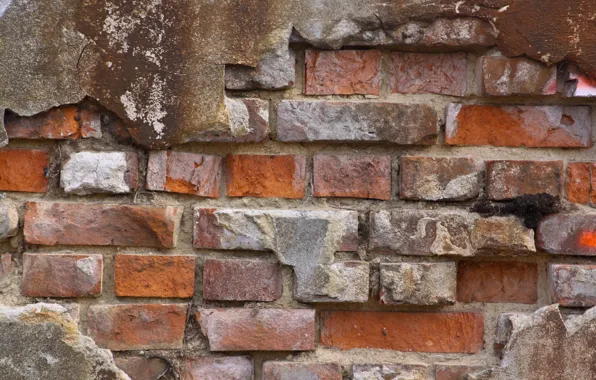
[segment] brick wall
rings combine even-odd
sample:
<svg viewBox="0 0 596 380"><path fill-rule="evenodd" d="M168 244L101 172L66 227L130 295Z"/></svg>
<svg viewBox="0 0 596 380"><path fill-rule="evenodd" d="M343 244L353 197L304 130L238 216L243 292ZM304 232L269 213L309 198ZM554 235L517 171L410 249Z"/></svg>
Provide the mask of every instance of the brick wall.
<svg viewBox="0 0 596 380"><path fill-rule="evenodd" d="M242 81L244 69L230 66L226 74L231 104L243 111L252 142L225 136L153 152L133 145L117 117L90 101L27 118L9 114L5 118L10 145L0 150L0 280L4 286L0 303L15 304L50 300L78 308L81 328L100 346L113 351L119 365L135 380L154 379L163 369L163 356L183 379L424 379L455 380L498 363L497 319L501 313L528 312L553 303L578 309L596 306L596 215L591 208L595 202L591 100L559 92L565 73L526 58L506 58L494 52L476 53L478 36L460 42L456 52L430 53L359 50L319 51L298 44L293 47L296 66L279 68L284 73L296 71L295 80L262 88L258 81Z"/></svg>

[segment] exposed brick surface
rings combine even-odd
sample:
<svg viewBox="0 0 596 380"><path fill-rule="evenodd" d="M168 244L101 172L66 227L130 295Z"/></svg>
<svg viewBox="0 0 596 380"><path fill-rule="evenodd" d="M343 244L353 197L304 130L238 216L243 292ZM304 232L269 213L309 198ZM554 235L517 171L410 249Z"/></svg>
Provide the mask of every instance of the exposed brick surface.
<svg viewBox="0 0 596 380"><path fill-rule="evenodd" d="M462 302L503 302L533 304L537 302L537 293L538 269L536 264L532 263L488 262L471 262L463 261L459 263L457 281L457 301Z"/></svg>
<svg viewBox="0 0 596 380"><path fill-rule="evenodd" d="M479 366L462 365L450 364L435 364L435 380L466 380L468 379L467 375L479 371L483 369L483 367Z"/></svg>
<svg viewBox="0 0 596 380"><path fill-rule="evenodd" d="M53 254L43 253L39 254L25 253L23 257L22 295L30 297L75 297L100 296L102 289L103 259L101 255Z"/></svg>
<svg viewBox="0 0 596 380"><path fill-rule="evenodd" d="M14 115L7 117L5 128L8 135L9 139L78 139L81 133L79 122L76 120L78 116L78 111L76 106L64 106L62 107L54 108L46 112L30 117L22 117Z"/></svg>
<svg viewBox="0 0 596 380"><path fill-rule="evenodd" d="M319 197L344 197L367 198L389 200L391 196L391 156L342 156L316 155L314 159L314 196Z"/></svg>
<svg viewBox="0 0 596 380"><path fill-rule="evenodd" d="M488 161L486 165L487 193L489 198L495 200L503 200L510 199L524 195L537 194L545 193L557 197L561 195L563 176L563 165L562 161Z"/></svg>
<svg viewBox="0 0 596 380"><path fill-rule="evenodd" d="M495 216L486 218L477 218L474 222L474 226L472 232L472 245L480 250L519 254L534 252L536 251L534 230L529 228L525 227L520 219L514 216Z"/></svg>
<svg viewBox="0 0 596 380"><path fill-rule="evenodd" d="M117 351L151 349L182 349L187 311L187 304L135 304L133 305L94 305L89 308L88 323L88 334L101 347Z"/></svg>
<svg viewBox="0 0 596 380"><path fill-rule="evenodd" d="M208 337L210 351L296 351L315 350L315 310L302 309L200 309L196 316L203 332Z"/></svg>
<svg viewBox="0 0 596 380"><path fill-rule="evenodd" d="M124 371L133 380L153 380L157 378L167 369L167 363L158 358L134 357L126 357L124 358L115 358L116 365Z"/></svg>
<svg viewBox="0 0 596 380"><path fill-rule="evenodd" d="M467 200L477 196L480 188L480 177L481 165L471 157L434 157L406 156L400 158L400 195L401 199L416 200L444 201Z"/></svg>
<svg viewBox="0 0 596 380"><path fill-rule="evenodd" d="M596 265L549 264L548 271L548 279L551 297L552 301L558 303L563 306L574 307L589 307L596 306Z"/></svg>
<svg viewBox="0 0 596 380"><path fill-rule="evenodd" d="M194 293L195 261L195 256L153 255L139 255L117 254L114 263L115 274L114 278L115 284L115 292L117 296L140 297L186 298L192 297Z"/></svg>
<svg viewBox="0 0 596 380"><path fill-rule="evenodd" d="M374 348L413 352L475 353L481 350L483 345L484 325L482 314L478 313L429 313L373 312L332 311L321 313L321 344L328 347L333 347L345 350L356 348ZM416 326L415 330L410 326Z"/></svg>
<svg viewBox="0 0 596 380"><path fill-rule="evenodd" d="M170 248L175 246L182 212L182 208L167 206L168 207L91 204L37 202L29 202L26 209L24 231L25 239L29 244L50 245L81 245L159 247Z"/></svg>
<svg viewBox="0 0 596 380"><path fill-rule="evenodd" d="M147 189L150 190L189 194L206 197L218 198L220 193L223 162L221 157L206 155L173 151L150 151L147 172Z"/></svg>
<svg viewBox="0 0 596 380"><path fill-rule="evenodd" d="M516 147L523 146L535 148L561 147L570 148L584 148L592 146L590 108L582 106L503 106L450 104L447 110L446 135L446 143L450 145L483 145Z"/></svg>
<svg viewBox="0 0 596 380"><path fill-rule="evenodd" d="M283 101L278 105L277 139L284 142L313 142L318 141L341 142L389 142L402 145L431 145L435 144L439 132L436 112L426 104L410 104L355 102L295 101Z"/></svg>
<svg viewBox="0 0 596 380"><path fill-rule="evenodd" d="M10 254L0 254L0 281L11 274L14 268L14 264L13 262L12 255Z"/></svg>
<svg viewBox="0 0 596 380"><path fill-rule="evenodd" d="M50 165L49 156L48 151L42 150L10 149L0 149L0 191L8 191L29 192L46 193L48 184L47 173Z"/></svg>
<svg viewBox="0 0 596 380"><path fill-rule="evenodd" d="M278 264L261 260L251 260L231 259L227 260L207 258L204 263L203 272L203 295L205 300L244 301L273 301L281 297L282 288L281 275L281 268Z"/></svg>
<svg viewBox="0 0 596 380"><path fill-rule="evenodd" d="M467 59L465 53L445 54L431 54L409 53L396 52L392 54L392 71L391 84L393 93L412 94L418 94L431 93L456 96L465 96L467 87Z"/></svg>
<svg viewBox="0 0 596 380"><path fill-rule="evenodd" d="M355 50L325 51L307 50L305 58L305 95L340 95L361 94L380 95L380 88L381 52L377 50Z"/></svg>
<svg viewBox="0 0 596 380"><path fill-rule="evenodd" d="M494 96L529 95L554 95L557 90L557 69L556 65L548 66L544 64L527 58L510 58L502 56L486 56L481 58L481 64L483 83L483 88L486 94Z"/></svg>
<svg viewBox="0 0 596 380"><path fill-rule="evenodd" d="M342 375L341 368L338 364L332 363L311 363L277 362L268 361L263 364L263 371L262 380L308 379L317 380L342 380Z"/></svg>
<svg viewBox="0 0 596 380"><path fill-rule="evenodd" d="M402 379L415 380L426 380L430 379L430 367L425 365L397 364L381 364L377 365L373 364L359 364L357 365L353 365L353 380L383 379L398 380Z"/></svg>
<svg viewBox="0 0 596 380"><path fill-rule="evenodd" d="M567 198L569 202L584 204L596 204L596 174L596 162L571 162L567 164L566 183L566 188Z"/></svg>
<svg viewBox="0 0 596 380"><path fill-rule="evenodd" d="M256 155L229 155L226 159L227 196L240 197L244 196L259 197L303 198L305 190L305 178L306 156L278 156Z"/></svg>
<svg viewBox="0 0 596 380"><path fill-rule="evenodd" d="M182 372L182 380L254 380L254 374L253 362L251 358L246 356L241 356L237 357L199 357L186 359L184 363L184 368Z"/></svg>
<svg viewBox="0 0 596 380"><path fill-rule="evenodd" d="M588 214L557 214L546 217L540 223L537 230L537 246L552 254L576 255L585 256L596 256L596 214L590 213Z"/></svg>

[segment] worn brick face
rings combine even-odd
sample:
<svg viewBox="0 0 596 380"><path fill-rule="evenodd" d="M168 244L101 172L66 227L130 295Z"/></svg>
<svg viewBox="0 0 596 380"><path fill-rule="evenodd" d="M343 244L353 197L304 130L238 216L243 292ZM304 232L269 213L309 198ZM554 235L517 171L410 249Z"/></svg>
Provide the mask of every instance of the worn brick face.
<svg viewBox="0 0 596 380"><path fill-rule="evenodd" d="M380 89L381 52L377 50L357 50L325 51L307 50L305 58L305 95L342 95L361 94L380 95Z"/></svg>
<svg viewBox="0 0 596 380"><path fill-rule="evenodd" d="M389 200L391 196L391 156L340 156L318 155L314 157L314 196L319 197L343 197L366 198Z"/></svg>
<svg viewBox="0 0 596 380"><path fill-rule="evenodd" d="M485 368L481 366L462 365L450 364L435 364L435 380L464 380L468 379L468 375L479 371Z"/></svg>
<svg viewBox="0 0 596 380"><path fill-rule="evenodd" d="M539 223L537 231L537 247L547 251L552 254L574 255L585 256L596 256L596 215L591 213L589 214L557 214L546 217Z"/></svg>
<svg viewBox="0 0 596 380"><path fill-rule="evenodd" d="M467 59L465 53L443 54L431 54L409 53L396 52L392 54L392 71L391 84L393 93L412 94L420 94L431 93L456 96L465 96L467 87Z"/></svg>
<svg viewBox="0 0 596 380"><path fill-rule="evenodd" d="M552 301L568 307L589 307L596 306L596 265L549 264L548 271L548 278L550 293Z"/></svg>
<svg viewBox="0 0 596 380"><path fill-rule="evenodd" d="M482 314L478 313L422 313L329 311L321 313L321 345L346 350L357 348L373 348L412 352L474 353L480 351L483 345L484 325Z"/></svg>
<svg viewBox="0 0 596 380"><path fill-rule="evenodd" d="M556 65L548 66L540 62L523 57L519 58L510 58L502 56L486 56L481 58L481 66L483 82L483 87L486 94L494 96L529 95L554 95L557 91L557 69Z"/></svg>
<svg viewBox="0 0 596 380"><path fill-rule="evenodd" d="M462 302L501 302L534 304L537 300L537 280L538 274L537 265L532 263L488 262L473 262L463 261L459 263L457 281L457 301Z"/></svg>
<svg viewBox="0 0 596 380"><path fill-rule="evenodd" d="M187 304L135 304L133 305L94 305L89 308L88 323L88 334L101 347L116 351L152 349L181 349L183 345L184 331L186 322Z"/></svg>
<svg viewBox="0 0 596 380"><path fill-rule="evenodd" d="M153 255L137 255L117 254L115 258L114 266L115 272L115 292L117 296L140 297L186 298L192 297L194 293L195 261L195 256Z"/></svg>
<svg viewBox="0 0 596 380"><path fill-rule="evenodd" d="M205 260L203 270L203 291L204 299L209 300L238 301L273 301L281 297L282 286L281 277L281 268L278 264L261 260L250 260L232 259L226 260L209 258Z"/></svg>
<svg viewBox="0 0 596 380"><path fill-rule="evenodd" d="M254 374L253 362L251 358L247 356L239 356L237 357L199 357L186 359L184 363L184 368L182 372L182 380L247 380L254 380Z"/></svg>
<svg viewBox="0 0 596 380"><path fill-rule="evenodd" d="M0 191L34 192L39 193L46 193L48 185L47 173L50 165L49 153L44 150L6 149L0 149Z"/></svg>
<svg viewBox="0 0 596 380"><path fill-rule="evenodd" d="M126 357L124 358L116 358L114 359L117 366L125 372L133 380L153 380L159 377L167 368L167 363L166 363L158 358L134 357Z"/></svg>
<svg viewBox="0 0 596 380"><path fill-rule="evenodd" d="M396 380L404 379L411 380L427 380L431 378L431 369L428 365L405 364L358 364L352 366L353 380L385 379Z"/></svg>
<svg viewBox="0 0 596 380"><path fill-rule="evenodd" d="M268 361L263 364L263 369L262 380L308 379L319 380L342 380L342 375L341 368L338 364L332 363L311 363L277 362Z"/></svg>
<svg viewBox="0 0 596 380"><path fill-rule="evenodd" d="M233 155L229 155L226 159L227 196L240 197L245 196L254 197L304 198L305 188L306 156L300 156Z"/></svg>
<svg viewBox="0 0 596 380"><path fill-rule="evenodd" d="M35 202L28 202L25 215L24 232L26 242L30 244L49 245L88 245L111 246L152 247L170 248L175 246L182 212L182 208L169 206L165 207L121 205Z"/></svg>
<svg viewBox="0 0 596 380"><path fill-rule="evenodd" d="M593 174L596 173L596 162L571 162L567 164L566 181L566 188L567 198L569 202L584 204L592 204L596 203L596 176Z"/></svg>
<svg viewBox="0 0 596 380"><path fill-rule="evenodd" d="M103 259L101 255L50 254L46 253L39 254L25 253L23 257L22 295L29 297L76 297L99 296L102 291Z"/></svg>
<svg viewBox="0 0 596 380"><path fill-rule="evenodd" d="M9 139L77 139L81 136L80 125L77 119L79 116L77 106L64 106L62 107L54 108L46 112L30 117L22 117L15 115L8 116L6 121L5 126Z"/></svg>
<svg viewBox="0 0 596 380"><path fill-rule="evenodd" d="M539 194L548 194L558 198L561 194L563 175L563 165L562 161L488 161L486 164L487 192L489 198L495 200L505 200L510 199L524 195Z"/></svg>

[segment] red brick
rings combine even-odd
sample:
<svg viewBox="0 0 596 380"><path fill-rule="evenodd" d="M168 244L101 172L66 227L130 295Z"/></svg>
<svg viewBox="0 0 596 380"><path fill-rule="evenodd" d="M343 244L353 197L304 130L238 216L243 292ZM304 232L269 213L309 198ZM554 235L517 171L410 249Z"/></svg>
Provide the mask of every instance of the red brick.
<svg viewBox="0 0 596 380"><path fill-rule="evenodd" d="M133 380L153 380L158 379L161 374L167 369L167 362L158 358L134 357L128 357L124 358L114 358L116 365L121 369Z"/></svg>
<svg viewBox="0 0 596 380"><path fill-rule="evenodd" d="M115 292L117 296L142 297L183 298L190 298L194 295L195 256L153 255L127 255L117 254L114 265L115 271Z"/></svg>
<svg viewBox="0 0 596 380"><path fill-rule="evenodd" d="M409 53L397 52L392 54L392 71L391 84L393 93L412 94L419 94L432 93L457 96L465 96L467 87L467 59L465 53L445 54L431 54Z"/></svg>
<svg viewBox="0 0 596 380"><path fill-rule="evenodd" d="M319 380L342 380L341 366L334 363L308 363L286 362L276 362L268 361L263 364L263 369L262 380L308 379Z"/></svg>
<svg viewBox="0 0 596 380"><path fill-rule="evenodd" d="M147 175L147 189L151 190L190 194L205 197L218 198L220 194L221 180L223 164L223 160L221 157L189 153L170 151L152 151L149 156Z"/></svg>
<svg viewBox="0 0 596 380"><path fill-rule="evenodd" d="M540 62L524 57L514 58L510 58L502 56L487 56L481 58L481 66L483 82L483 88L486 94L494 96L529 95L554 95L557 91L557 65L548 66Z"/></svg>
<svg viewBox="0 0 596 380"><path fill-rule="evenodd" d="M571 307L591 307L596 306L596 265L549 264L548 271L548 278L550 293L552 301L564 306Z"/></svg>
<svg viewBox="0 0 596 380"><path fill-rule="evenodd" d="M458 268L457 287L457 300L461 302L518 303L535 304L537 300L537 265L533 263L487 262L473 262L461 261Z"/></svg>
<svg viewBox="0 0 596 380"><path fill-rule="evenodd" d="M7 149L2 149L0 152L0 191L36 192L43 193L47 192L48 181L46 174L50 165L48 152L43 150Z"/></svg>
<svg viewBox="0 0 596 380"><path fill-rule="evenodd" d="M202 357L192 358L185 360L184 369L182 373L182 380L254 380L254 370L252 358L243 356L244 357Z"/></svg>
<svg viewBox="0 0 596 380"><path fill-rule="evenodd" d="M211 351L294 351L315 350L315 310L309 309L201 309L196 315L202 331L207 336Z"/></svg>
<svg viewBox="0 0 596 380"><path fill-rule="evenodd" d="M481 167L472 157L421 157L413 156L400 158L400 197L404 199L415 200L450 201L467 200L477 196L480 188L480 175Z"/></svg>
<svg viewBox="0 0 596 380"><path fill-rule="evenodd" d="M596 256L596 216L591 212L586 214L556 214L548 216L542 219L538 225L536 243L538 248L542 249L552 254L561 255Z"/></svg>
<svg viewBox="0 0 596 380"><path fill-rule="evenodd" d="M12 255L10 254L0 254L0 281L4 278L9 276L12 272L14 268L14 264L12 260Z"/></svg>
<svg viewBox="0 0 596 380"><path fill-rule="evenodd" d="M572 148L584 148L592 146L592 124L589 107L579 106L506 106L449 104L447 111L446 132L446 143L450 145L497 146L545 148L549 147Z"/></svg>
<svg viewBox="0 0 596 380"><path fill-rule="evenodd" d="M391 196L391 156L338 156L316 155L314 159L314 196L319 197L343 197L366 198L389 200Z"/></svg>
<svg viewBox="0 0 596 380"><path fill-rule="evenodd" d="M40 254L27 253L23 254L23 266L22 295L30 297L81 297L101 295L102 287L103 259L101 255L48 254L44 253Z"/></svg>
<svg viewBox="0 0 596 380"><path fill-rule="evenodd" d="M88 335L101 347L116 351L129 350L156 349L179 349L183 348L183 342L187 310L187 304L136 304L132 305L94 305L89 308L88 323Z"/></svg>
<svg viewBox="0 0 596 380"><path fill-rule="evenodd" d="M487 190L488 198L494 200L504 200L526 195L546 193L558 198L561 194L563 175L563 165L562 161L486 161Z"/></svg>
<svg viewBox="0 0 596 380"><path fill-rule="evenodd" d="M321 313L321 342L324 346L337 348L345 350L356 348L374 348L401 351L447 353L474 353L480 351L483 345L484 325L482 314L473 312L451 313L422 313L330 311Z"/></svg>
<svg viewBox="0 0 596 380"><path fill-rule="evenodd" d="M441 364L437 364L435 367L435 380L466 380L468 375L484 369L484 367L478 366L463 365Z"/></svg>
<svg viewBox="0 0 596 380"><path fill-rule="evenodd" d="M342 95L361 94L380 95L380 89L381 52L376 50L357 50L325 51L307 50L305 58L305 95Z"/></svg>
<svg viewBox="0 0 596 380"><path fill-rule="evenodd" d="M175 246L182 212L182 207L165 207L125 205L89 204L38 202L28 202L25 215L24 230L25 241L30 244L49 245L86 245L151 247L170 248Z"/></svg>
<svg viewBox="0 0 596 380"><path fill-rule="evenodd" d="M305 189L305 175L306 157L300 156L236 155L229 155L226 160L227 195L234 197L269 197L292 198L303 198Z"/></svg>
<svg viewBox="0 0 596 380"><path fill-rule="evenodd" d="M281 269L278 264L261 260L248 260L234 259L226 260L209 258L204 261L203 282L204 299L209 300L234 301L273 301L281 297L282 288L281 275Z"/></svg>
<svg viewBox="0 0 596 380"><path fill-rule="evenodd" d="M76 106L62 106L31 117L21 117L16 115L12 115L7 118L5 126L9 139L78 139L80 135L79 112Z"/></svg>
<svg viewBox="0 0 596 380"><path fill-rule="evenodd" d="M596 204L596 176L592 175L596 172L596 162L572 162L567 164L566 188L567 198L569 202L584 204Z"/></svg>

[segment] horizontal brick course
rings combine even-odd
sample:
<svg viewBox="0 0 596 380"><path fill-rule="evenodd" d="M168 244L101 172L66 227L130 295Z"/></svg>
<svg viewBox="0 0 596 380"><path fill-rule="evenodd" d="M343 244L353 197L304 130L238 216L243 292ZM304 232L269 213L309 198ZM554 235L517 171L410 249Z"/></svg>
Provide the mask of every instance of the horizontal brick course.
<svg viewBox="0 0 596 380"><path fill-rule="evenodd" d="M76 106L63 106L29 117L23 117L15 115L8 116L5 124L5 128L8 135L9 139L78 139L81 135L80 125L77 119L79 116L79 112Z"/></svg>
<svg viewBox="0 0 596 380"><path fill-rule="evenodd" d="M563 161L486 161L487 194L490 200L506 200L525 195L540 194L548 194L558 198L561 194L563 179Z"/></svg>
<svg viewBox="0 0 596 380"><path fill-rule="evenodd" d="M525 57L511 58L500 56L485 56L480 59L480 67L482 71L483 87L484 92L489 95L494 96L529 95L554 95L557 91L557 65L548 66L540 62Z"/></svg>
<svg viewBox="0 0 596 380"><path fill-rule="evenodd" d="M50 165L49 153L44 150L10 149L0 149L0 191L30 192L41 193L47 192L48 184L47 176Z"/></svg>
<svg viewBox="0 0 596 380"><path fill-rule="evenodd" d="M552 301L558 303L563 306L574 307L589 307L596 306L596 265L549 264L548 271L548 278L550 293Z"/></svg>

